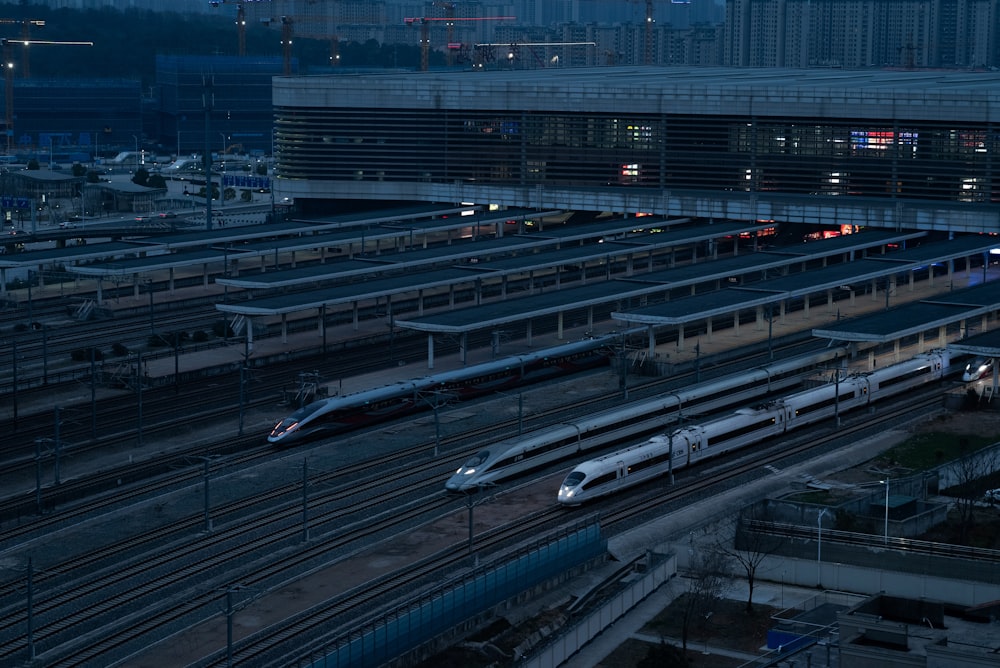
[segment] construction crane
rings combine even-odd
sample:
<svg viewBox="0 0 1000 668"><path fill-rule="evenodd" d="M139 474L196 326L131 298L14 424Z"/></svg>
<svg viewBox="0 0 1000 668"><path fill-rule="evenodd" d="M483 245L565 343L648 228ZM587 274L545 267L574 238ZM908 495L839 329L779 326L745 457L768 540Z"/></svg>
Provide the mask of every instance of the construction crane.
<svg viewBox="0 0 1000 668"><path fill-rule="evenodd" d="M281 39L283 58L283 72L285 76L291 76L292 40L292 19L288 16L282 16L280 20L281 24L282 35Z"/></svg>
<svg viewBox="0 0 1000 668"><path fill-rule="evenodd" d="M445 9L445 15L447 31L447 66L452 66L454 62L453 52L454 36L454 20L455 4L452 2L447 2L440 0L435 0L432 5Z"/></svg>
<svg viewBox="0 0 1000 668"><path fill-rule="evenodd" d="M430 45L429 28L430 22L441 21L446 21L451 32L455 21L484 21L507 20L516 20L516 16L500 16L457 18L453 17L410 17L404 18L404 24L411 25L419 24L421 29L420 45L421 47L421 72L427 72L429 65L429 55ZM448 45L449 50L454 48L450 31Z"/></svg>
<svg viewBox="0 0 1000 668"><path fill-rule="evenodd" d="M645 0L645 33L644 56L644 65L651 65L653 61L653 26L654 22L653 13L653 0Z"/></svg>
<svg viewBox="0 0 1000 668"><path fill-rule="evenodd" d="M224 4L236 4L237 10L235 24L237 28L238 48L238 56L246 56L246 21L245 4L244 0L210 0L210 5L216 8Z"/></svg>
<svg viewBox="0 0 1000 668"><path fill-rule="evenodd" d="M283 71L286 76L291 74L291 65L293 34L293 25L296 21L301 24L301 20L295 21L292 16L286 15L279 18L261 18L260 23L266 26L280 22L282 33L281 41L284 65ZM246 55L246 26L247 22L245 6L252 2L258 4L265 1L269 3L273 0L210 0L211 6L216 7L225 4L236 4L237 9L236 20L238 39L238 53L241 57ZM330 63L332 67L340 64L339 45L339 39L335 33L330 39ZM317 0L309 0L313 3Z"/></svg>
<svg viewBox="0 0 1000 668"><path fill-rule="evenodd" d="M0 25L21 25L21 43L26 47L31 38L30 31L32 26L41 27L45 26L45 20L24 19L0 18ZM22 48L22 57L21 74L23 78L30 78L29 60L27 48Z"/></svg>
<svg viewBox="0 0 1000 668"><path fill-rule="evenodd" d="M26 47L32 45L90 46L94 46L92 41L60 41L21 39L0 38L0 48L2 52L5 77L5 130L7 137L7 153L10 153L13 136L13 99L14 95L13 86L14 69L13 54L13 45L19 45Z"/></svg>

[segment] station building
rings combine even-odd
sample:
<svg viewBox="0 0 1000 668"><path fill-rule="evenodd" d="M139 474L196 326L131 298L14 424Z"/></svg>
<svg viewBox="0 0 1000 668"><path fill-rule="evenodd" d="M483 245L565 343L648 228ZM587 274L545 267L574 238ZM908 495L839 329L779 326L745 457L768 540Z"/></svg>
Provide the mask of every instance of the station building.
<svg viewBox="0 0 1000 668"><path fill-rule="evenodd" d="M277 165L276 197L293 199L303 211L322 210L331 200L465 202L536 208L644 213L715 220L772 221L813 225L980 232L998 232L1000 72L630 67L503 71L361 74L274 78L274 103Z"/></svg>

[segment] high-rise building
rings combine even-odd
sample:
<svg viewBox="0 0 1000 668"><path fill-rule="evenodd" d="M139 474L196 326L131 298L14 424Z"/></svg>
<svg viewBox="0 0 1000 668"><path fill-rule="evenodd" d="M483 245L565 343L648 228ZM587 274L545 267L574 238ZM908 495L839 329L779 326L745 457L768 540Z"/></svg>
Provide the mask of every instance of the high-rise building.
<svg viewBox="0 0 1000 668"><path fill-rule="evenodd" d="M125 10L130 9L137 9L157 11L169 11L181 13L207 13L213 9L209 0L28 0L27 5L42 5L54 9L77 9L84 10L111 9Z"/></svg>
<svg viewBox="0 0 1000 668"><path fill-rule="evenodd" d="M723 64L741 66L809 67L814 66L850 68L895 66L900 67L986 67L999 65L997 47L1000 13L997 0L727 0L726 11Z"/></svg>

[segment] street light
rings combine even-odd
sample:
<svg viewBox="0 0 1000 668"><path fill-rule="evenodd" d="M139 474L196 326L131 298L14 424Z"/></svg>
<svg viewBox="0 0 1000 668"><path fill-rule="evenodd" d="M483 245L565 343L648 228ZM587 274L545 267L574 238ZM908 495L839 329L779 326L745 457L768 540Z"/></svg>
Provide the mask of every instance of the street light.
<svg viewBox="0 0 1000 668"><path fill-rule="evenodd" d="M219 161L221 165L221 172L219 177L220 189L220 209L224 206L225 194L225 188L224 184L226 168L226 160L225 158L227 150L227 142L228 144L226 133L219 133L223 140L223 148L220 154Z"/></svg>
<svg viewBox="0 0 1000 668"><path fill-rule="evenodd" d="M889 480L888 477L885 479L880 481L880 483L885 485L885 509L884 532L884 543L887 544L888 540L888 528L889 506Z"/></svg>
<svg viewBox="0 0 1000 668"><path fill-rule="evenodd" d="M773 330L773 317L772 304L767 304L768 335L768 352L770 361L774 359L773 346L773 340L772 336Z"/></svg>
<svg viewBox="0 0 1000 668"><path fill-rule="evenodd" d="M829 509L827 508L822 508L818 515L817 522L818 533L817 546L817 586L821 586L821 558L822 536L822 519Z"/></svg>

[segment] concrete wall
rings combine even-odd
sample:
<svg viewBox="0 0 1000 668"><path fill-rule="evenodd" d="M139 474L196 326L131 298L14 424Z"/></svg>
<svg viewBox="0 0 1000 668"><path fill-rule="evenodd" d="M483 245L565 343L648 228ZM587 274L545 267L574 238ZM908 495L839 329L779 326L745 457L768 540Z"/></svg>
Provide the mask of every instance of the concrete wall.
<svg viewBox="0 0 1000 668"><path fill-rule="evenodd" d="M852 565L829 560L824 555L824 561L818 564L816 560L798 559L771 555L763 560L757 572L757 577L762 581L827 589L870 595L880 592L908 598L925 598L965 606L970 606L1000 599L1000 583L988 583L957 579L926 573L909 573L874 567ZM688 568L691 555L685 544L684 549L677 549L678 569ZM876 560L885 562L884 557L890 551L879 551L873 554ZM938 571L944 573L962 573L962 569L952 568ZM824 544L823 555L829 551Z"/></svg>

